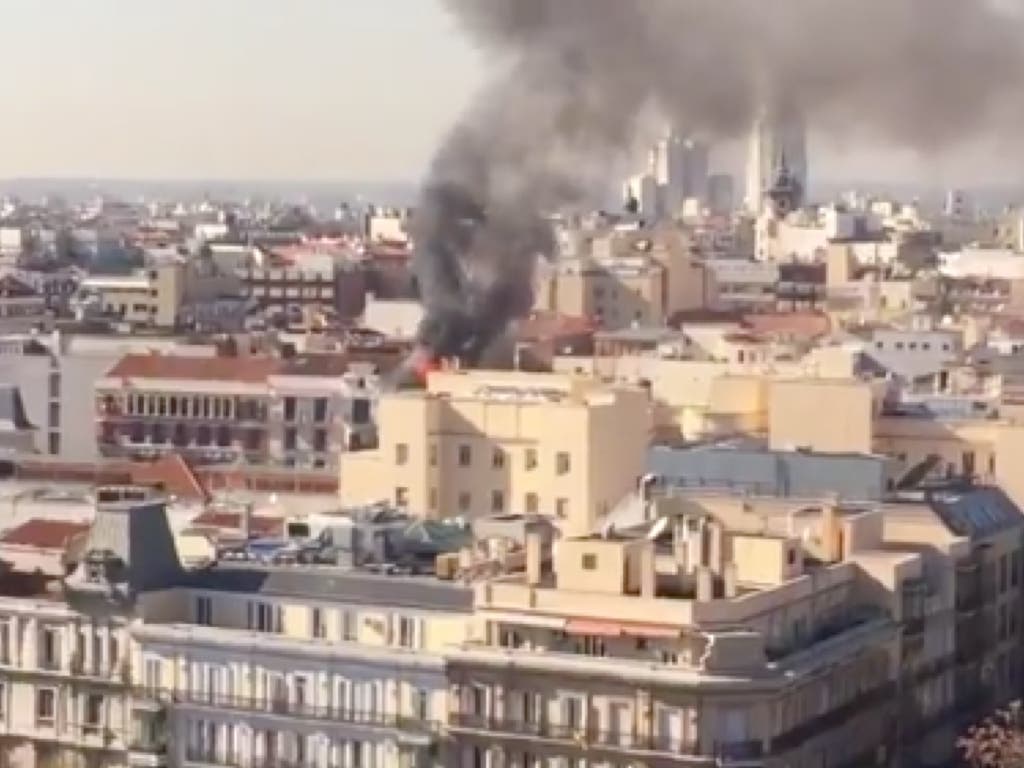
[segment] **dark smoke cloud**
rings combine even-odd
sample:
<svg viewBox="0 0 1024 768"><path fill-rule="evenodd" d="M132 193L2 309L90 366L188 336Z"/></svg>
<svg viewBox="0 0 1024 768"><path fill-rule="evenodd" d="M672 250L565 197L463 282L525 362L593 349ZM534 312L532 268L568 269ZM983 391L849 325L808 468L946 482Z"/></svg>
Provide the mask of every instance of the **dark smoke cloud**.
<svg viewBox="0 0 1024 768"><path fill-rule="evenodd" d="M499 75L482 91L438 152L423 192L415 229L417 270L428 315L420 339L439 354L460 354L471 363L509 320L529 310L535 260L553 251L553 238L543 213L576 201L594 175L632 145L639 120L653 108L671 122L714 137L734 137L746 131L761 111L793 111L828 131L854 133L908 147L940 149L984 132L1012 134L1024 114L1024 2L1017 0L441 0L498 66Z"/></svg>

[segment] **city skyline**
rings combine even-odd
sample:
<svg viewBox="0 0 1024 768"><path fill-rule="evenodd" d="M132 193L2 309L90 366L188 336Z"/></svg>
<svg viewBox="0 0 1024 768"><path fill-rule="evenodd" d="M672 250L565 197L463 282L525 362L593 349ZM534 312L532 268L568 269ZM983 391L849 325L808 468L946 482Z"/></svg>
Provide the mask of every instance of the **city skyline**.
<svg viewBox="0 0 1024 768"><path fill-rule="evenodd" d="M10 92L17 106L0 131L7 149L0 158L0 179L76 179L418 182L439 140L471 99L487 68L439 2L408 4L393 0L351 6L323 0L301 0L284 15L272 0L226 0L213 6L194 0L183 0L171 6L152 0L125 5L109 0L85 3L68 0L57 17L29 0L3 0L7 41L0 51L0 66L17 74ZM986 146L929 153L879 148L853 134L832 140L811 133L814 181L889 181L915 176L926 184L942 186L1015 181L1021 165L1019 148ZM742 154L728 143L716 156L719 167L735 174L742 173ZM39 40L48 41L41 55Z"/></svg>

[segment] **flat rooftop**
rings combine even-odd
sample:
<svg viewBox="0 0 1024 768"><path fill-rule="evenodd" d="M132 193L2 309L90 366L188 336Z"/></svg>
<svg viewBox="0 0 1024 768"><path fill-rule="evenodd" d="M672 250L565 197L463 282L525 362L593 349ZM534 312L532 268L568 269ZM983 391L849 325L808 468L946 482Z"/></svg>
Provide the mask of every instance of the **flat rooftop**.
<svg viewBox="0 0 1024 768"><path fill-rule="evenodd" d="M366 605L382 608L395 607L448 612L472 612L473 589L460 583L442 581L430 576L385 575L361 570L351 570L328 566L293 566L271 567L246 563L220 562L210 568L189 573L184 586L197 590L235 593L258 596L294 598Z"/></svg>

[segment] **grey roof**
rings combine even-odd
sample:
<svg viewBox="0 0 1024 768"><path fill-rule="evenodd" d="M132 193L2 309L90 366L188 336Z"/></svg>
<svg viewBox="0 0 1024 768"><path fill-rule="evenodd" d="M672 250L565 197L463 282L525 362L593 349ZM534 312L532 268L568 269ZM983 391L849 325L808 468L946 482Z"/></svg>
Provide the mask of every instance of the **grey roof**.
<svg viewBox="0 0 1024 768"><path fill-rule="evenodd" d="M0 384L0 428L7 430L31 430L36 428L28 421L19 388L11 384Z"/></svg>
<svg viewBox="0 0 1024 768"><path fill-rule="evenodd" d="M96 514L83 547L83 562L68 579L69 587L82 591L101 591L112 588L129 598L140 593L173 587L182 581L183 573L166 513L166 499L154 495L146 488L102 488L97 491ZM88 575L91 562L104 564L104 574L99 583Z"/></svg>
<svg viewBox="0 0 1024 768"><path fill-rule="evenodd" d="M219 564L210 568L190 574L186 583L192 589L203 590L360 604L382 607L396 607L440 611L472 611L473 592L471 587L426 577L380 575L325 567L291 566L270 568L245 565Z"/></svg>
<svg viewBox="0 0 1024 768"><path fill-rule="evenodd" d="M996 487L972 487L960 489L953 488L930 492L927 497L929 503L950 530L955 534L972 538L982 538L1015 527L1024 526L1024 515L1002 490Z"/></svg>
<svg viewBox="0 0 1024 768"><path fill-rule="evenodd" d="M657 446L648 452L648 469L667 486L694 488L731 489L763 495L787 497L802 497L835 494L842 500L870 501L883 499L886 488L886 458L870 455L772 451L761 448L710 446L679 448Z"/></svg>

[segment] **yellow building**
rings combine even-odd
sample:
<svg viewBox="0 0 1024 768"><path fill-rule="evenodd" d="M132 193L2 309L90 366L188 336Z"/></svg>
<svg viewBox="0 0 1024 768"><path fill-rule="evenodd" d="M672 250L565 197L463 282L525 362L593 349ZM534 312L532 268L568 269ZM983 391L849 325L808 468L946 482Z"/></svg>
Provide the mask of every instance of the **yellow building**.
<svg viewBox="0 0 1024 768"><path fill-rule="evenodd" d="M671 230L637 231L605 233L592 239L588 252L562 260L541 271L536 292L535 309L598 319L606 328L613 329L639 325L662 324L678 312L714 307L717 301L717 291L713 272L697 260L690 251L688 242L682 234Z"/></svg>
<svg viewBox="0 0 1024 768"><path fill-rule="evenodd" d="M387 499L418 514L433 518L474 517L507 512L542 514L557 518L568 533L588 533L597 521L632 491L645 471L646 448L651 434L650 405L647 393L638 388L611 387L567 375L451 371L431 374L426 391L396 393L382 396L378 408L379 447L375 450L344 454L341 462L340 493L344 505L355 505Z"/></svg>
<svg viewBox="0 0 1024 768"><path fill-rule="evenodd" d="M547 567L538 537L527 538L525 572L495 578L476 585L474 634L448 657L450 732L460 765L532 766L558 764L731 765L792 766L855 765L935 764L950 758L960 725L1019 692L1020 650L1021 514L996 491L845 509L828 500L748 498L711 494L661 499L658 523L559 542ZM977 509L996 509L991 529L973 527Z"/></svg>

